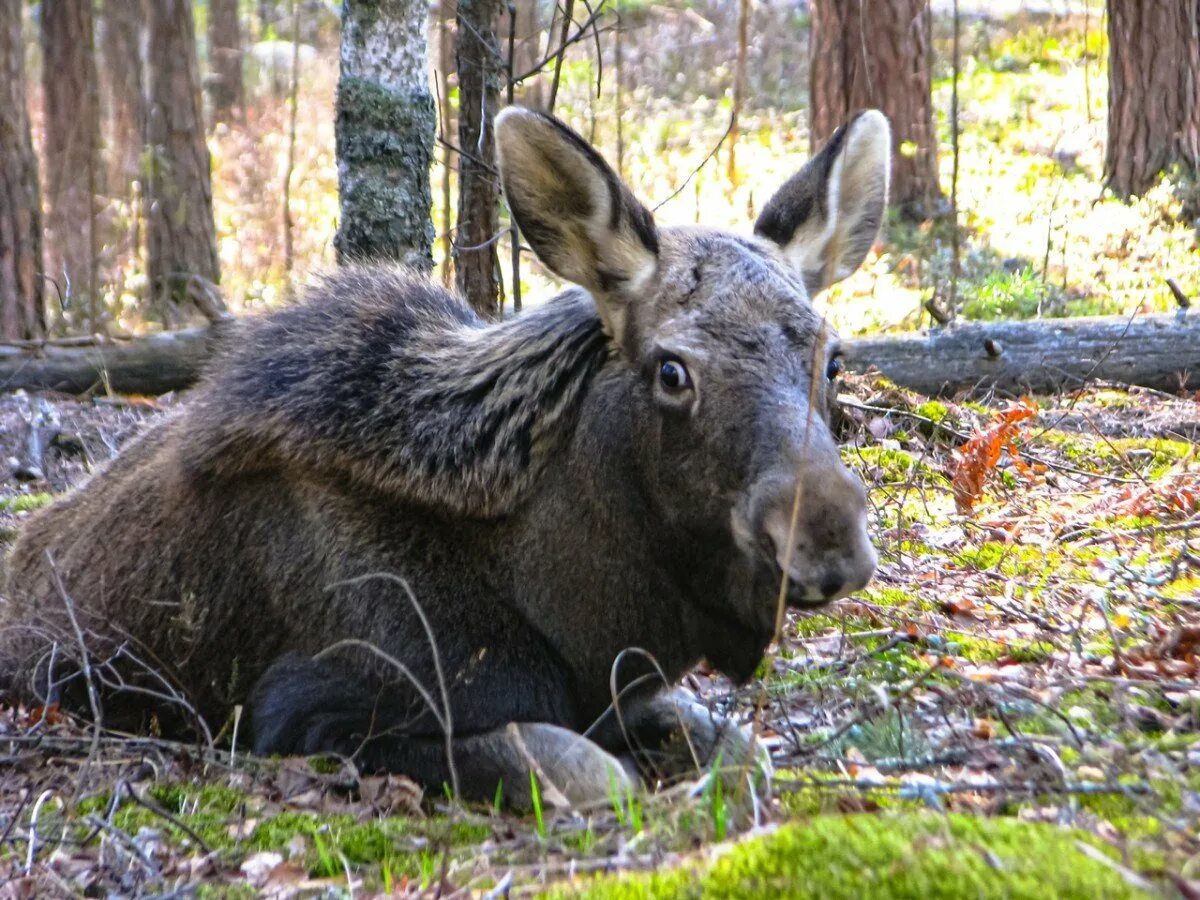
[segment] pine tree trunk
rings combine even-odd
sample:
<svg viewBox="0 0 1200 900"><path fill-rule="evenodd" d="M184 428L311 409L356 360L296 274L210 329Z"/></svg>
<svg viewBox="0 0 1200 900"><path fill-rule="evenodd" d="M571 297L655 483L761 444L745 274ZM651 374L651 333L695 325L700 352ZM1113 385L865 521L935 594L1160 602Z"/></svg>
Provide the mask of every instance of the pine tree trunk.
<svg viewBox="0 0 1200 900"><path fill-rule="evenodd" d="M43 296L41 215L36 156L33 150L26 102L22 26L22 0L0 0L0 339L28 339L41 337L45 332Z"/></svg>
<svg viewBox="0 0 1200 900"><path fill-rule="evenodd" d="M229 121L235 110L241 108L244 96L241 37L238 0L210 0L208 29L211 75L208 87L212 108L213 123Z"/></svg>
<svg viewBox="0 0 1200 900"><path fill-rule="evenodd" d="M431 267L433 233L429 174L436 123L435 105L429 84L426 40L429 0L345 0L335 129L338 164L341 220L335 243L340 263L362 260L399 260L426 270Z"/></svg>
<svg viewBox="0 0 1200 900"><path fill-rule="evenodd" d="M1108 35L1110 44L1107 142L1104 174L1106 183L1121 199L1145 193L1173 164L1181 164L1196 172L1200 167L1200 3L1195 0L1107 0Z"/></svg>
<svg viewBox="0 0 1200 900"><path fill-rule="evenodd" d="M44 144L47 241L47 267L50 277L57 281L68 307L63 312L77 325L85 318L91 326L97 323L97 254L95 197L101 186L99 154L99 109L94 51L94 26L91 2L51 2L42 5L43 86L45 111Z"/></svg>
<svg viewBox="0 0 1200 900"><path fill-rule="evenodd" d="M497 0L459 0L456 63L460 91L458 127L459 155L459 191L454 249L456 284L459 292L482 316L497 317L500 312L500 288L496 237L499 231L499 187L496 175L493 121L498 107L501 79L499 50L494 27L501 5Z"/></svg>
<svg viewBox="0 0 1200 900"><path fill-rule="evenodd" d="M938 180L936 131L933 123L931 85L930 13L927 0L812 0L810 59L811 135L814 148L824 142L853 113L866 108L880 108L892 123L894 148L891 195L892 205L919 219L936 214L943 202Z"/></svg>
<svg viewBox="0 0 1200 900"><path fill-rule="evenodd" d="M220 281L212 206L210 162L202 119L194 27L190 0L154 0L148 4L147 108L147 142L149 153L147 180L148 223L147 227L148 279L154 308L167 326L179 324L189 301L204 311L214 299L211 286Z"/></svg>
<svg viewBox="0 0 1200 900"><path fill-rule="evenodd" d="M142 40L144 21L142 0L104 0L101 32L105 82L108 95L109 117L108 137L110 185L115 195L127 198L131 184L139 179L141 160L145 137L145 99L143 81L144 66Z"/></svg>

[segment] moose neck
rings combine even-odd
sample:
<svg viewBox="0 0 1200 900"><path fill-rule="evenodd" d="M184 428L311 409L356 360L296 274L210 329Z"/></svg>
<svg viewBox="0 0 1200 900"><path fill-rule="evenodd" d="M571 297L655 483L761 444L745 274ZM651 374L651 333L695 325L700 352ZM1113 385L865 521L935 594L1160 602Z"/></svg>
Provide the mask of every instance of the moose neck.
<svg viewBox="0 0 1200 900"><path fill-rule="evenodd" d="M581 291L569 291L528 314L481 329L472 327L430 331L395 348L390 377L375 414L381 427L374 432L381 442L374 452L389 462L390 477L398 477L403 490L464 514L492 518L512 513L571 434L581 398L611 351L590 297Z"/></svg>

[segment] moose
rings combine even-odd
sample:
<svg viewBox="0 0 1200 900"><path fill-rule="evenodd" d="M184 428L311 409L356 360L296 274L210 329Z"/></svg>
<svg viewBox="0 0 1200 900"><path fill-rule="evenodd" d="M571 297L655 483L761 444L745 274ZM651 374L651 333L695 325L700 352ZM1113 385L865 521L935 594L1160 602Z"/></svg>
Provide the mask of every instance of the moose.
<svg viewBox="0 0 1200 900"><path fill-rule="evenodd" d="M865 489L841 462L829 422L841 365L837 339L811 304L812 294L858 269L878 234L886 203L891 141L887 120L875 110L857 114L769 200L749 237L707 227L661 227L588 143L552 116L512 106L494 120L502 185L519 230L548 269L575 286L520 316L486 323L459 299L404 268L351 266L325 277L297 305L236 323L187 403L139 436L83 486L30 517L9 557L0 626L0 681L16 697L102 717L104 724L180 735L238 720L257 754L341 754L363 770L403 773L428 786L452 785L466 798L528 800L532 770L572 805L604 800L669 755L682 736L701 765L748 742L675 683L702 659L740 683L751 678L775 632L781 601L802 609L825 604L866 586L878 561L868 536Z"/></svg>

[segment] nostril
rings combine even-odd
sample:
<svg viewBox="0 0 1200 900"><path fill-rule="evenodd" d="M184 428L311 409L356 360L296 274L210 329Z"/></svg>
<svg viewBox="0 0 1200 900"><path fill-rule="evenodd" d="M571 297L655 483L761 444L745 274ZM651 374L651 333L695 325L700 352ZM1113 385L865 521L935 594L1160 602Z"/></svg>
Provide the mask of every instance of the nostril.
<svg viewBox="0 0 1200 900"><path fill-rule="evenodd" d="M844 580L840 575L830 574L824 577L819 586L821 593L826 600L830 599L839 593L844 586Z"/></svg>

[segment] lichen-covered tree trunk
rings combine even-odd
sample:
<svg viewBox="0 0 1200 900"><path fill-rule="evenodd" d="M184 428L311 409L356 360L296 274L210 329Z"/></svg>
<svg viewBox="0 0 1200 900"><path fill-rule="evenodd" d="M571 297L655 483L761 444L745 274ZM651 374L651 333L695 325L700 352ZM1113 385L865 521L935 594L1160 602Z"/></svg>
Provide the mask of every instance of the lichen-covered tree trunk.
<svg viewBox="0 0 1200 900"><path fill-rule="evenodd" d="M179 325L189 304L212 318L213 306L221 304L211 287L220 281L213 214L210 163L202 119L194 26L190 0L153 0L148 5L147 100L147 202L147 264L150 293L155 309L166 325Z"/></svg>
<svg viewBox="0 0 1200 900"><path fill-rule="evenodd" d="M29 118L26 104L21 9L23 0L0 0L0 339L26 339L40 337L46 332L43 300L41 214L36 158L32 147Z"/></svg>
<svg viewBox="0 0 1200 900"><path fill-rule="evenodd" d="M243 79L241 35L238 0L210 0L208 18L209 53L211 72L208 88L212 109L213 122L227 122L242 105L244 92Z"/></svg>
<svg viewBox="0 0 1200 900"><path fill-rule="evenodd" d="M97 292L97 253L95 196L101 186L99 151L99 104L94 53L94 22L91 2L51 2L42 5L41 28L43 55L45 198L47 210L47 267L68 302L64 313L78 325L84 318L95 325Z"/></svg>
<svg viewBox="0 0 1200 900"><path fill-rule="evenodd" d="M499 186L496 175L493 121L497 110L501 80L500 56L494 27L501 5L500 0L459 0L456 62L459 84L459 191L454 249L456 284L459 291L481 315L494 317L500 314L500 284L498 274L497 237L499 229Z"/></svg>
<svg viewBox="0 0 1200 900"><path fill-rule="evenodd" d="M141 158L145 137L145 99L143 87L144 66L142 40L144 25L143 0L104 0L101 33L101 48L104 61L103 72L108 104L108 140L109 186L116 196L127 197L132 183L139 178Z"/></svg>
<svg viewBox="0 0 1200 900"><path fill-rule="evenodd" d="M892 123L894 149L891 189L892 205L919 219L936 213L941 204L931 93L930 9L926 0L815 0L811 3L810 90L811 135L813 147L821 145L851 113L867 108L879 108Z"/></svg>
<svg viewBox="0 0 1200 900"><path fill-rule="evenodd" d="M335 242L339 261L396 260L427 270L431 267L433 233L429 174L436 123L435 106L429 83L426 39L429 0L344 0L339 81L335 124L341 219Z"/></svg>
<svg viewBox="0 0 1200 900"><path fill-rule="evenodd" d="M1200 3L1195 0L1108 0L1108 35L1110 44L1107 140L1104 174L1106 184L1121 198L1144 194L1172 164L1183 164L1194 172L1200 169Z"/></svg>

